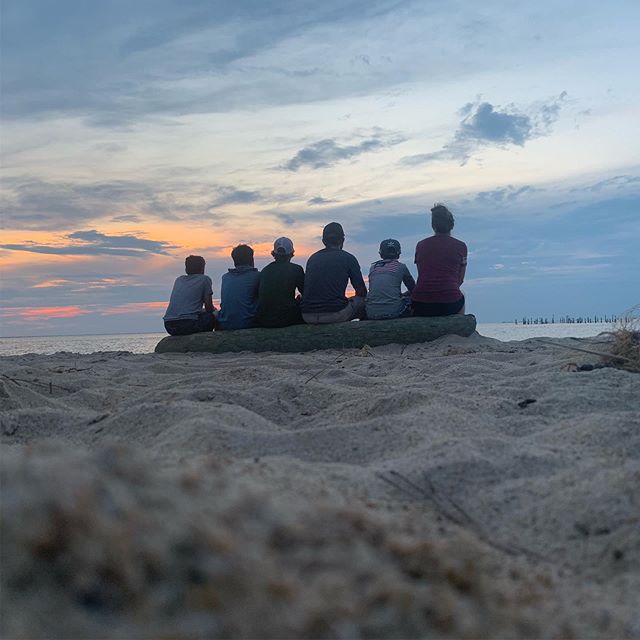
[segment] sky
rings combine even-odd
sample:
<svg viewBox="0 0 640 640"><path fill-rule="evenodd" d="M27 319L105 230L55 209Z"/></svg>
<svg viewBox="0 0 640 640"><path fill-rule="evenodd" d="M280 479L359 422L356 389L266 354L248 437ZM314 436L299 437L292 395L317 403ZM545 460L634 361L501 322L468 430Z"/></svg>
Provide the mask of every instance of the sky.
<svg viewBox="0 0 640 640"><path fill-rule="evenodd" d="M623 0L541 0L537 2L450 0L135 0L0 0L0 226L1 336L158 332L174 279L183 272L187 254L204 255L217 298L221 276L230 266L230 248L243 241L254 246L258 268L268 263L274 238L284 235L293 239L299 264L320 247L321 227L334 220L344 224L347 250L357 256L366 276L382 239L397 237L412 271L415 243L431 234L429 208L444 201L456 216L455 236L468 243L469 257L464 293L479 322L500 322L528 316L615 314L640 302L640 83L636 72L640 53L640 3Z"/></svg>

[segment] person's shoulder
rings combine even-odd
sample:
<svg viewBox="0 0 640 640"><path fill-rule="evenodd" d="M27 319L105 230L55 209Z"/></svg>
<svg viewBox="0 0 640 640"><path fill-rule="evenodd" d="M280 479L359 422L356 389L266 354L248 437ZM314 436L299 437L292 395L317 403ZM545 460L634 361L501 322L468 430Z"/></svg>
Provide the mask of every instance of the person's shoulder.
<svg viewBox="0 0 640 640"><path fill-rule="evenodd" d="M451 241L452 239L457 247L458 246L461 249L467 250L467 244L462 241L454 237L451 237Z"/></svg>
<svg viewBox="0 0 640 640"><path fill-rule="evenodd" d="M327 249L323 248L310 255L307 261L307 264L308 262L316 260L320 258L327 253Z"/></svg>
<svg viewBox="0 0 640 640"><path fill-rule="evenodd" d="M300 265L296 263L287 263L289 264L289 268L294 271L299 272L301 271L304 272L304 268Z"/></svg>
<svg viewBox="0 0 640 640"><path fill-rule="evenodd" d="M340 249L339 251L343 259L352 262L359 264L357 259L356 256L343 249Z"/></svg>

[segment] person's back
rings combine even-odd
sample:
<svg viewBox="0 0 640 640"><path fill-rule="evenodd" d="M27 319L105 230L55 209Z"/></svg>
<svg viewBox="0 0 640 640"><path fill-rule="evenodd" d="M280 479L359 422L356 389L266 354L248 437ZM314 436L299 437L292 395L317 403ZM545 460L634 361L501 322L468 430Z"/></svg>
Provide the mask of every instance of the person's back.
<svg viewBox="0 0 640 640"><path fill-rule="evenodd" d="M305 284L301 307L304 321L312 324L348 321L361 316L364 310L364 299L367 292L357 259L351 254L343 250L344 233L339 223L331 223L323 230L323 241L326 247L312 255L307 262L305 278ZM347 285L350 280L357 296L348 299L345 294Z"/></svg>
<svg viewBox="0 0 640 640"><path fill-rule="evenodd" d="M222 276L221 287L221 307L217 318L220 328L224 330L232 330L249 328L255 326L255 319L257 308L257 296L259 276L259 272L253 265L253 249L245 245L238 245L231 253L235 266Z"/></svg>
<svg viewBox="0 0 640 640"><path fill-rule="evenodd" d="M293 243L286 237L276 239L272 254L275 260L260 271L256 320L258 326L271 328L288 326L302 323L301 311L295 297L296 288L302 295L304 288L305 277L303 268L299 265L291 263L294 252Z"/></svg>
<svg viewBox="0 0 640 640"><path fill-rule="evenodd" d="M175 280L166 312L163 318L166 330L171 335L187 335L193 333L213 330L214 324L214 309L212 303L212 283L210 277L204 274L205 262L201 256L189 256L185 261L186 275L181 275Z"/></svg>
<svg viewBox="0 0 640 640"><path fill-rule="evenodd" d="M467 247L465 243L451 236L450 232L454 225L453 216L443 205L438 205L432 209L432 225L436 234L420 241L416 247L415 263L418 269L418 281L412 293L413 310L415 315L449 315L464 311L464 296L460 289L466 271L467 255Z"/></svg>
<svg viewBox="0 0 640 640"><path fill-rule="evenodd" d="M394 239L383 240L380 246L380 260L372 264L369 274L369 290L366 300L366 314L368 319L387 319L396 318L406 315L410 312L410 300L407 295L402 295L402 284L404 283L409 293L414 289L415 282L406 265L398 260L401 250L400 243Z"/></svg>

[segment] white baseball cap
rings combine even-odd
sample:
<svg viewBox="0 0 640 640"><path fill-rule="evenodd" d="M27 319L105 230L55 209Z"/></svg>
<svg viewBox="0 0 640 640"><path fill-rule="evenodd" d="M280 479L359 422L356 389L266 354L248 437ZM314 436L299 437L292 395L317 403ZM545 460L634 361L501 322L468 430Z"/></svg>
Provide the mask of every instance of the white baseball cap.
<svg viewBox="0 0 640 640"><path fill-rule="evenodd" d="M294 253L294 247L293 243L289 238L285 237L281 237L276 239L274 243L274 248L272 254L275 256L292 256Z"/></svg>

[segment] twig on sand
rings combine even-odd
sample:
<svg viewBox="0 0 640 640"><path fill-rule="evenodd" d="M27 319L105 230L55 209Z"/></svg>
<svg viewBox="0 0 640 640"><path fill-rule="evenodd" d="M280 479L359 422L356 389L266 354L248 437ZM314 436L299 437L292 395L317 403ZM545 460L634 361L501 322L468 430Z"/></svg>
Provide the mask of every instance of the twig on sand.
<svg viewBox="0 0 640 640"><path fill-rule="evenodd" d="M626 362L631 362L630 359L623 356L607 353L586 349L579 347L561 344L537 338L535 339L541 343L571 350L584 352L592 355L596 355L604 358L608 358L614 360L618 360Z"/></svg>
<svg viewBox="0 0 640 640"><path fill-rule="evenodd" d="M381 479L402 492L414 497L418 496L433 503L439 513L455 524L473 531L477 537L490 546L511 556L518 556L522 555L538 561L549 561L549 559L530 550L514 545L507 544L496 541L484 531L484 527L449 496L443 493L440 498L433 483L425 472L424 479L425 487L417 484L399 472L392 470L386 474L382 473L377 474Z"/></svg>
<svg viewBox="0 0 640 640"><path fill-rule="evenodd" d="M331 368L331 365L328 366L318 371L313 375L306 380L304 384L306 384L320 375ZM339 362L341 357L345 355L347 352L347 350L343 350L334 360L333 363L337 363Z"/></svg>
<svg viewBox="0 0 640 640"><path fill-rule="evenodd" d="M71 392L74 390L52 383L53 382L46 383L36 380L29 380L18 378L14 378L6 374L1 374L2 377L20 386L25 386L34 385L47 388L51 394L53 388L62 389L64 391Z"/></svg>

